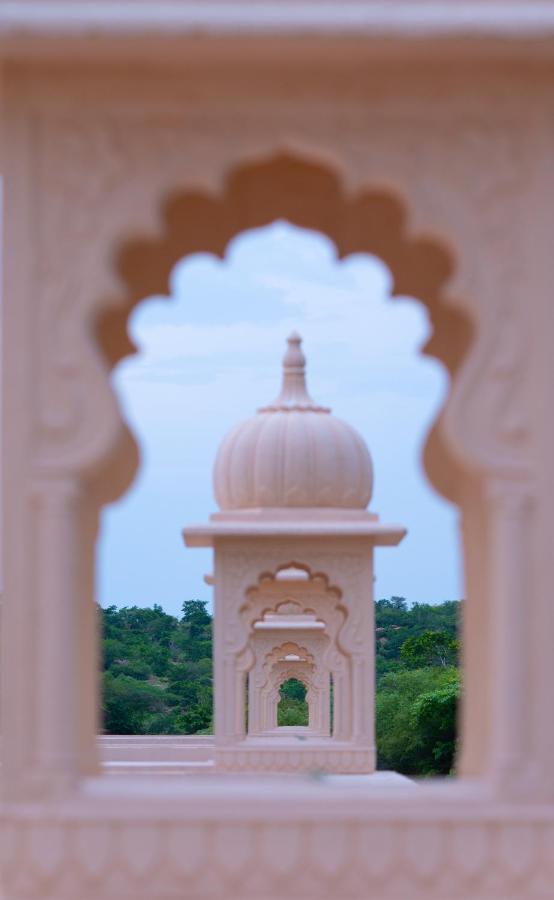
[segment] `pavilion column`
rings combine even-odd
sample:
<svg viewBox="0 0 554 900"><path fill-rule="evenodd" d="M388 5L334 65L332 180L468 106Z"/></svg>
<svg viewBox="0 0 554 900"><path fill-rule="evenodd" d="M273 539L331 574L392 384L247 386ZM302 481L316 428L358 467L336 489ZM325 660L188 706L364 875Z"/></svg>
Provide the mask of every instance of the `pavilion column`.
<svg viewBox="0 0 554 900"><path fill-rule="evenodd" d="M323 678L323 684L319 693L321 708L321 731L325 736L329 736L330 732L330 678L328 673L324 673Z"/></svg>
<svg viewBox="0 0 554 900"><path fill-rule="evenodd" d="M334 736L340 740L346 740L350 739L350 714L351 694L349 681L345 671L334 672Z"/></svg>
<svg viewBox="0 0 554 900"><path fill-rule="evenodd" d="M245 705L246 697L246 687L248 679L248 674L239 669L234 672L234 679L230 679L231 684L234 680L235 688L233 695L233 702L231 706L229 720L232 725L232 731L234 738L240 738L244 737L246 728L246 709ZM250 695L248 698L250 703Z"/></svg>
<svg viewBox="0 0 554 900"><path fill-rule="evenodd" d="M79 516L80 492L74 479L53 477L35 482L32 491L36 528L36 568L38 576L35 588L37 599L36 651L37 677L35 700L36 732L34 778L40 786L43 782L50 789L74 785L81 770L81 738L79 696L79 671L80 635L79 618Z"/></svg>
<svg viewBox="0 0 554 900"><path fill-rule="evenodd" d="M260 732L268 728L270 701L270 693L271 689L270 685L266 684L260 693L259 721L258 724Z"/></svg>
<svg viewBox="0 0 554 900"><path fill-rule="evenodd" d="M278 687L273 687L267 699L266 716L264 722L264 731L268 731L277 727L277 708L279 705L280 695Z"/></svg>
<svg viewBox="0 0 554 900"><path fill-rule="evenodd" d="M101 701L101 686L100 679L102 668L101 649L100 645L101 637L99 611L96 599L95 566L99 516L97 504L91 502L79 503L80 542L79 569L77 573L78 585L78 661L79 668L78 679L79 687L80 769L82 775L99 774L99 758L97 736L103 725L100 715Z"/></svg>
<svg viewBox="0 0 554 900"><path fill-rule="evenodd" d="M261 730L261 712L263 701L263 696L262 691L255 688L255 686L258 674L255 668L249 672L248 677L249 688L248 691L248 732L252 734L257 733Z"/></svg>
<svg viewBox="0 0 554 900"><path fill-rule="evenodd" d="M267 730L276 728L277 726L279 695L279 690L277 689L271 693L268 705L268 717L265 723L265 727Z"/></svg>
<svg viewBox="0 0 554 900"><path fill-rule="evenodd" d="M321 676L316 679L316 684L312 689L314 700L314 708L315 712L314 719L314 727L320 735L329 736L330 730L330 702L329 677Z"/></svg>
<svg viewBox="0 0 554 900"><path fill-rule="evenodd" d="M500 793L505 796L525 795L532 763L530 741L533 698L530 681L532 658L530 639L534 600L534 588L530 563L532 498L527 484L522 481L497 480L493 485L489 495L491 507L491 567L492 627L491 632L492 720L490 772Z"/></svg>
<svg viewBox="0 0 554 900"><path fill-rule="evenodd" d="M276 726L276 695L273 686L266 696L263 713L262 726L264 731Z"/></svg>
<svg viewBox="0 0 554 900"><path fill-rule="evenodd" d="M493 622L491 574L491 511L485 497L485 491L481 480L466 478L464 484L464 499L460 511L460 527L463 540L464 566L463 613L460 625L461 633L461 656L463 679L463 686L458 725L461 735L456 762L456 774L462 777L475 778L483 777L490 768L492 715L491 710L491 649Z"/></svg>
<svg viewBox="0 0 554 900"><path fill-rule="evenodd" d="M320 689L312 684L306 696L308 702L309 712L308 724L311 729L320 733L322 726L322 714L321 691Z"/></svg>
<svg viewBox="0 0 554 900"><path fill-rule="evenodd" d="M353 713L352 730L352 739L359 743L366 744L372 733L372 712L373 708L372 679L373 667L369 665L369 661L363 654L356 654L352 660L352 709Z"/></svg>
<svg viewBox="0 0 554 900"><path fill-rule="evenodd" d="M218 740L223 744L232 742L240 735L244 733L244 682L245 678L244 673L236 668L235 653L226 653L218 666L219 675L215 680L216 693L215 698L215 733ZM242 710L242 728L240 717Z"/></svg>

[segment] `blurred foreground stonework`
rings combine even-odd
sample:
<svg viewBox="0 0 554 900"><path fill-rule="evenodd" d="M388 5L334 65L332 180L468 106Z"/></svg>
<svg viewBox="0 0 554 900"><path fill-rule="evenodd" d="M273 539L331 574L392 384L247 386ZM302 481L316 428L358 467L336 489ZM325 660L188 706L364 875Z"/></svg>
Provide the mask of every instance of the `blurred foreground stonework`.
<svg viewBox="0 0 554 900"><path fill-rule="evenodd" d="M7 900L522 900L554 897L554 605L551 599L554 420L552 415L554 235L554 5L549 0L19 0L0 3L1 169L3 177L3 600L2 597L0 879ZM427 476L435 489L458 506L466 585L463 626L464 687L456 778L418 784L373 771L372 648L366 645L373 545L386 536L390 544L402 538L402 528L382 525L364 510L371 493L370 474L361 446L339 433L310 445L303 427L275 427L290 452L290 467L278 474L283 453L225 452L224 474L217 490L220 509L208 526L186 527L188 543L213 542L216 565L216 739L99 739L94 558L101 507L122 497L138 471L138 451L110 389L110 369L132 350L125 324L133 308L148 296L168 294L171 269L184 255L205 251L220 255L239 233L281 219L327 234L340 254L374 253L392 270L395 295L416 297L429 312L432 334L423 352L438 358L450 372L450 390L422 453ZM310 692L308 732L282 733L275 725L276 690L292 671ZM293 335L286 392L263 415L328 415L299 394L299 339ZM267 635L291 626L307 638L269 645ZM333 444L343 462L329 470L323 454ZM173 411L193 433L194 410ZM341 697L330 729L331 676L334 696Z"/></svg>

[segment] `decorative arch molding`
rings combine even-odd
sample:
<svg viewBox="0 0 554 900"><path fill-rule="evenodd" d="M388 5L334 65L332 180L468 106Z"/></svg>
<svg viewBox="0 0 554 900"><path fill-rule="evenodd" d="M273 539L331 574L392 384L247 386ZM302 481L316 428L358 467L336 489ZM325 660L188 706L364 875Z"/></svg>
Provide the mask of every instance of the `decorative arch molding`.
<svg viewBox="0 0 554 900"><path fill-rule="evenodd" d="M290 679L296 679L305 686L309 713L309 727L315 733L329 736L330 712L329 670L322 663L321 653L312 653L293 642L288 642L276 648L267 655L263 666L264 678L260 696L260 717L263 729L277 727L277 710L282 685ZM290 661L283 657L283 653L294 646L304 658L294 661Z"/></svg>
<svg viewBox="0 0 554 900"><path fill-rule="evenodd" d="M179 260L192 253L207 252L223 258L230 240L240 233L284 219L300 227L318 231L328 236L336 246L339 260L353 253L367 253L378 256L389 268L394 278L393 296L408 295L420 300L430 313L432 332L423 352L440 360L452 377L458 372L471 344L472 328L469 316L445 294L446 285L455 268L453 254L442 240L424 235L414 236L409 233L406 207L395 190L369 189L349 195L333 166L289 152L281 152L268 158L238 166L227 175L219 194L189 190L174 192L167 197L162 210L162 229L157 237L134 237L123 242L116 254L115 266L126 288L125 294L102 308L96 318L96 335L105 358L111 367L135 350L127 334L127 319L133 308L148 296L166 295L169 273ZM439 428L440 416L429 436L424 456L426 469L437 491L457 502L460 479L458 464L446 447ZM132 480L137 460L129 457L127 483ZM129 447L121 445L114 453L129 454Z"/></svg>
<svg viewBox="0 0 554 900"><path fill-rule="evenodd" d="M264 589L270 589L274 587L278 590L283 588L283 580L278 577L282 571L295 570L305 573L305 578L294 579L296 583L302 590L306 583L335 595L338 600L342 593L338 587L330 584L329 576L323 572L313 570L307 563L289 562L278 565L273 571L264 571L259 575L256 583L248 587L245 593L247 600L254 593ZM303 611L314 612L307 608ZM280 598L279 605L284 601ZM262 612L270 612L269 609Z"/></svg>
<svg viewBox="0 0 554 900"><path fill-rule="evenodd" d="M451 377L451 388L445 404L429 432L423 453L425 471L439 493L461 506L467 590L472 599L464 611L465 653L467 672L463 710L466 734L472 733L471 746L463 739L462 769L470 774L488 768L491 696L483 699L483 650L492 638L488 595L495 592L492 580L502 583L501 565L491 559L495 555L511 558L516 532L509 523L522 520L518 508L534 506L534 490L528 474L532 468L529 419L526 413L525 329L517 293L522 291L521 273L510 261L518 254L505 228L506 216L514 213L505 198L513 195L517 176L511 158L497 176L453 182L459 192L470 191L468 212L447 232L453 202L428 180L434 200L430 208L418 181L419 171L391 174L381 152L377 167L368 166L369 178L387 176L390 189L358 187L356 193L348 193L336 167L309 156L284 151L236 165L212 190L166 189L158 234L122 240L113 265L123 284L124 292L93 304L91 318L99 347L110 367L134 350L126 332L126 322L132 307L151 294L167 294L168 274L179 259L196 252L210 252L223 257L229 241L237 234L281 218L324 233L335 243L339 259L359 251L378 255L392 271L395 295L414 295L428 310L433 331L423 352L442 361ZM96 444L96 480L88 488L88 496L97 509L108 499L116 499L131 482L139 462L135 444L113 409L113 395L105 397L101 406L104 456ZM410 234L407 212L411 207L442 234L455 234L452 246L461 248L461 274L457 280L458 300L447 292L454 270L454 252L437 236ZM490 267L483 255L483 245L490 249ZM502 534L500 551L493 533Z"/></svg>
<svg viewBox="0 0 554 900"><path fill-rule="evenodd" d="M176 150L188 135L185 128L171 134L170 146L160 142L154 114L140 138L144 158L137 167L125 122L118 137L112 121L79 122L79 101L62 121L47 114L32 155L41 161L32 182L44 201L33 237L18 225L22 246L36 256L41 280L29 280L25 253L17 256L15 302L35 324L30 345L42 348L33 365L33 395L24 432L11 442L11 461L21 458L20 444L29 450L33 520L40 535L50 535L51 518L63 522L73 541L58 540L57 578L67 580L67 607L78 597L83 611L74 627L80 634L93 632L94 544L99 509L125 492L139 463L136 444L124 425L105 371L133 349L125 332L128 312L154 289L166 293L167 275L177 259L200 250L223 255L229 238L243 229L265 224L277 215L328 234L342 257L351 252L377 253L391 268L397 293L413 293L429 310L434 331L425 351L442 360L453 377L450 395L426 442L425 467L436 489L462 506L469 597L464 617L466 677L464 714L472 748L462 768L468 774L489 770L491 705L486 649L491 643L491 597L499 594L499 615L506 616L505 587L511 588L514 618L521 591L512 579L507 586L502 575L505 560L513 561L520 534L531 530L535 489L528 482L531 411L525 399L529 384L526 318L520 298L534 269L519 252L516 229L506 224L518 219L525 182L525 154L516 140L512 154L499 123L476 128L466 119L462 167L454 168L447 195L433 177L454 146L451 136L461 110L440 132L421 119L416 152L390 165L390 121L373 117L373 127L383 124L383 134L375 137L376 151L359 165L371 137L362 129L354 140L355 154L337 137L330 154L354 180L356 192L349 194L337 167L314 159L321 146L315 136L304 142L315 154L272 153L279 144L275 133L243 140L240 146L204 161L197 148L189 171ZM94 769L93 735L96 726L95 653L92 640L80 659L79 717L88 721L75 738L80 772ZM455 283L460 305L447 293L454 258L441 241L410 236L406 209L438 233L453 235L452 245L461 251ZM22 572L11 590L32 609L31 591ZM479 175L485 143L503 164ZM364 188L381 178L394 187L383 191ZM24 747L33 731L31 719L21 727ZM412 126L401 116L401 140L408 139ZM155 238L120 238L150 228ZM8 556L15 558L27 546L18 538ZM27 204L31 196L17 174L20 194ZM201 192L172 185L207 184ZM158 219L157 197L168 197ZM30 398L19 388L13 398L25 402ZM78 549L82 572L73 575ZM123 291L114 286L114 272L122 279ZM14 705L13 723L22 718ZM21 143L31 151L29 135ZM61 769L67 752L60 748ZM37 436L27 448L28 433ZM164 156L169 168L161 173Z"/></svg>
<svg viewBox="0 0 554 900"><path fill-rule="evenodd" d="M292 674L300 670L310 671L309 686L310 728L319 735L329 737L330 719L330 675L335 679L337 686L336 710L337 736L350 740L353 725L351 672L359 663L358 640L361 628L359 604L351 602L355 592L346 577L350 602L344 598L342 592L320 568L283 555L272 568L262 570L255 583L243 589L244 602L238 610L242 625L230 652L243 668L242 661L248 657L252 664L249 668L249 707L248 734L258 734L276 726L276 707L281 681L278 676L284 669ZM271 629L261 631L255 626L271 614L273 627L277 627L278 609L285 607L282 629L293 629L294 610L300 617L311 616L323 627L305 631L306 622L302 622L300 634L290 630L286 638ZM286 661L287 652L300 657L299 661ZM360 676L370 684L370 673ZM290 578L279 578L282 572L291 574ZM356 567L352 564L351 577Z"/></svg>
<svg viewBox="0 0 554 900"><path fill-rule="evenodd" d="M302 582L307 581L313 584L322 584L328 590L334 591L340 596L340 589L329 584L329 577L323 572L315 570L306 563L295 560L281 563L272 569L261 572L258 577L257 583L248 588L246 592L248 594L252 590L258 589L265 585L272 583L280 586L284 580L289 581ZM298 573L298 577L283 579L283 573Z"/></svg>
<svg viewBox="0 0 554 900"><path fill-rule="evenodd" d="M287 655L294 654L299 656L301 661L314 665L314 655L307 647L291 639L288 639L281 643L266 654L263 666L263 670L267 674L277 662L284 660Z"/></svg>
<svg viewBox="0 0 554 900"><path fill-rule="evenodd" d="M318 698L319 691L315 688L307 665L295 667L293 664L288 667L276 667L274 680L268 698L270 708L275 703L275 717L278 718L278 707L281 700L281 689L289 680L295 680L301 683L305 689L305 700L308 710L308 727L313 727L314 721L315 703Z"/></svg>
<svg viewBox="0 0 554 900"><path fill-rule="evenodd" d="M310 601L317 591L319 608L316 614L325 622L328 635L337 642L337 647L348 654L348 636L344 639L343 635L344 627L348 622L347 609L341 601L342 592L338 587L331 585L329 577L323 572L313 571L306 563L293 563L279 564L272 572L264 572L259 575L257 583L250 586L244 592L245 600L239 610L240 615L245 625L245 635L250 635L255 622L261 620L266 614L275 612L292 594L302 613L315 614ZM308 577L294 582L285 582L278 579L279 572L287 569L297 569L306 573ZM247 645L248 637L234 649L237 654L243 653ZM341 644L345 639L347 647L342 648Z"/></svg>

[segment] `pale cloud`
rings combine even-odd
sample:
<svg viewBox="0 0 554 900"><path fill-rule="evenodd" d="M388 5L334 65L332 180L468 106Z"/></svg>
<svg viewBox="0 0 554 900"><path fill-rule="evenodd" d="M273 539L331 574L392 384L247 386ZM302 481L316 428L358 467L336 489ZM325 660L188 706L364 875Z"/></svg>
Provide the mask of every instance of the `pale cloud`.
<svg viewBox="0 0 554 900"><path fill-rule="evenodd" d="M348 288L323 283L323 277L317 280L269 272L251 275L250 282L262 293L268 286L280 292L279 307L270 321L242 320L220 325L216 318L220 297L215 298L213 311L207 310L204 323L186 321L188 303L179 298L175 304L158 306L154 322L148 308L143 308L132 324L131 333L141 352L141 367L130 361L124 365L124 377L145 378L155 377L157 366L164 375L190 370L190 360L211 360L215 372L219 365L249 358L258 367L260 358L274 360L282 351L286 335L300 324L310 360L329 353L329 348L344 345L351 360L355 359L369 366L397 365L397 356L404 358L419 348L427 336L428 327L423 309L411 300L390 300L371 279L372 266ZM360 276L360 265L356 269Z"/></svg>

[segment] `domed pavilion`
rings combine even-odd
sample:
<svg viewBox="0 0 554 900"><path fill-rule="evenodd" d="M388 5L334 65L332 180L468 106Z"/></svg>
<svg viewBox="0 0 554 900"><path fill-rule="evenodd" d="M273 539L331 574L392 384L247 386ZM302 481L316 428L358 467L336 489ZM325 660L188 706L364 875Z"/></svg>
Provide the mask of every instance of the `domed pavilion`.
<svg viewBox="0 0 554 900"><path fill-rule="evenodd" d="M214 492L220 511L212 515L207 525L186 527L184 534L186 545L214 548L214 672L216 767L223 771L281 771L320 770L338 773L369 773L375 770L374 711L374 670L373 559L375 546L396 546L406 533L403 527L382 524L367 508L372 496L373 472L371 458L364 440L352 427L315 402L307 391L301 338L293 332L284 357L282 387L276 399L230 431L219 448L214 467ZM281 686L292 678L305 686L309 724L300 726L279 726L277 713Z"/></svg>

